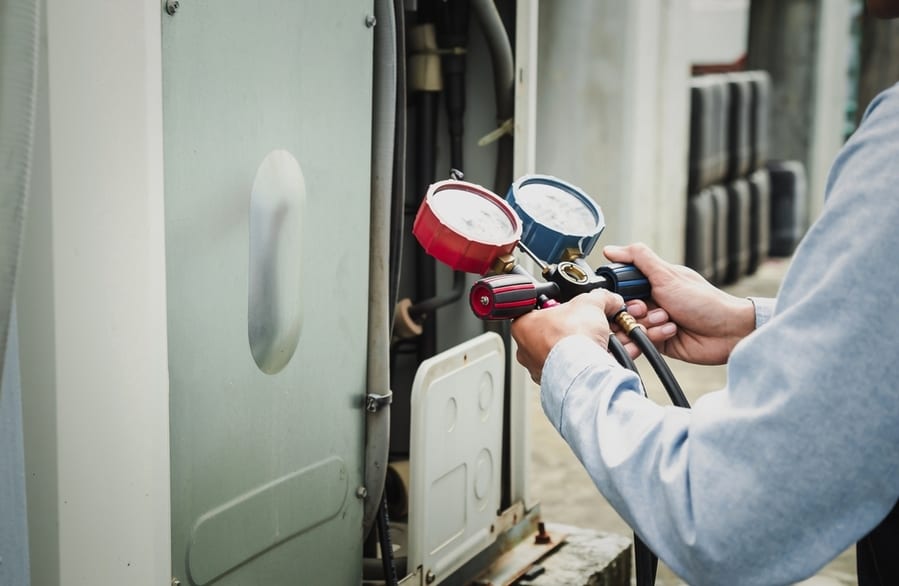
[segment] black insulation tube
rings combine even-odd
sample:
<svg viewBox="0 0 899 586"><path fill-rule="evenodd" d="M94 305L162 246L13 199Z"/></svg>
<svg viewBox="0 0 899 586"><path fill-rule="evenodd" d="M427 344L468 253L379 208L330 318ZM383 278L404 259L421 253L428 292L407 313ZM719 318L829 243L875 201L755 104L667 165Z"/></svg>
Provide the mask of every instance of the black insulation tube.
<svg viewBox="0 0 899 586"><path fill-rule="evenodd" d="M393 549L389 533L389 519L387 507L386 490L378 510L377 521L377 527L381 552L381 556L385 582L389 586L398 586L398 579L394 558Z"/></svg>

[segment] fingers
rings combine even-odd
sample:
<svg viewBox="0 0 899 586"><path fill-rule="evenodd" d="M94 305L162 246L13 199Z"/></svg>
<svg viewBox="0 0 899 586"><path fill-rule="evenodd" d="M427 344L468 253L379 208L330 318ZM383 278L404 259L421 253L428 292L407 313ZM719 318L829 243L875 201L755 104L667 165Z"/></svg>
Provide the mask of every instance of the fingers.
<svg viewBox="0 0 899 586"><path fill-rule="evenodd" d="M677 335L677 326L672 322L667 322L660 326L647 328L646 331L648 338L656 345L661 344Z"/></svg>
<svg viewBox="0 0 899 586"><path fill-rule="evenodd" d="M626 307L623 297L604 289L593 289L587 297L594 303L598 304L603 309L603 313L607 316L613 316Z"/></svg>
<svg viewBox="0 0 899 586"><path fill-rule="evenodd" d="M534 364L534 362L528 354L519 346L515 356L517 360L528 372L532 381L539 385L542 377L542 365Z"/></svg>
<svg viewBox="0 0 899 586"><path fill-rule="evenodd" d="M676 325L671 321L667 312L660 308L649 308L645 303L638 301L630 301L627 305L628 312L637 319L638 324L642 327L651 341L658 346L677 335L678 330ZM616 327L614 333L632 358L637 358L641 353L638 347L632 343L626 334Z"/></svg>
<svg viewBox="0 0 899 586"><path fill-rule="evenodd" d="M651 341L657 344L666 341L677 334L677 327L671 319L669 315L664 309L658 308L649 309L642 303L638 304L630 303L628 306L628 312L637 319L638 324L642 326L647 333Z"/></svg>
<svg viewBox="0 0 899 586"><path fill-rule="evenodd" d="M671 321L669 315L664 309L659 308L648 311L645 315L641 323L648 329L654 327L659 326Z"/></svg>
<svg viewBox="0 0 899 586"><path fill-rule="evenodd" d="M631 315L637 319L642 318L646 316L649 310L648 306L644 301L638 300L632 300L627 302L627 310Z"/></svg>

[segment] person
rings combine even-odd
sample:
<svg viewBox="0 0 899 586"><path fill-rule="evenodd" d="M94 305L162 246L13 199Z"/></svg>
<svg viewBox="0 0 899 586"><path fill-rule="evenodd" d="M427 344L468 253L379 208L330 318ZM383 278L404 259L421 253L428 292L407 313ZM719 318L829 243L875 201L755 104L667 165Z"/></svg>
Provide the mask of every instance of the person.
<svg viewBox="0 0 899 586"><path fill-rule="evenodd" d="M515 318L510 331L518 345L517 359L540 385L543 410L610 503L669 567L690 584L790 584L809 576L856 542L859 585L899 583L899 282L894 254L899 253L899 84L880 94L867 108L863 121L838 154L827 180L823 211L797 248L776 299L740 299L713 287L692 270L666 262L643 244L603 249L610 261L635 264L650 280L652 303L632 302L627 306L661 351L671 357L702 364L727 364L727 388L702 396L690 410L657 404L643 396L639 377L616 364L607 350L609 335L624 336L606 319L623 305L621 297L600 289L558 306ZM899 0L868 0L868 9L881 17L899 17Z"/></svg>

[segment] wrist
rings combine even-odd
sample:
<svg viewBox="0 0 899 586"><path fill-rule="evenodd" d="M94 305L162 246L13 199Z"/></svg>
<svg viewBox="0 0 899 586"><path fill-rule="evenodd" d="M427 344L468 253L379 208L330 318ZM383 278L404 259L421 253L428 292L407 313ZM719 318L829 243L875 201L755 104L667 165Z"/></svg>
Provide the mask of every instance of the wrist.
<svg viewBox="0 0 899 586"><path fill-rule="evenodd" d="M732 339L734 345L754 331L756 328L756 310L754 302L749 298L744 298L732 297L731 302L731 318L728 322L728 337Z"/></svg>

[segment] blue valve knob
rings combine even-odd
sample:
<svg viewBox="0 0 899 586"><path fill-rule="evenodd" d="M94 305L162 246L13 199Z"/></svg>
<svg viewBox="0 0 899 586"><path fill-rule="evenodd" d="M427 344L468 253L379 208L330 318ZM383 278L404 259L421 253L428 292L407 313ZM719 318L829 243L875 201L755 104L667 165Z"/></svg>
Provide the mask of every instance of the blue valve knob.
<svg viewBox="0 0 899 586"><path fill-rule="evenodd" d="M633 265L617 263L611 263L596 269L596 275L605 279L609 284L608 289L622 296L626 302L633 299L648 299L651 294L651 288L648 279Z"/></svg>

